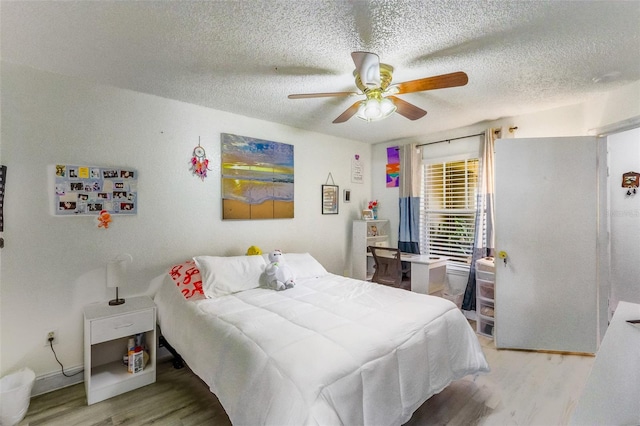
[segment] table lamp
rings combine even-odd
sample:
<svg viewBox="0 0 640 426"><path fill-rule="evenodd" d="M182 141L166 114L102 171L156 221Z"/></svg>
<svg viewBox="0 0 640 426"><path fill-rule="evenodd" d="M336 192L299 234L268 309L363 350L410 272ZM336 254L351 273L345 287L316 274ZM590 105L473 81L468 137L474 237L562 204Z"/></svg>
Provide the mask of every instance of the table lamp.
<svg viewBox="0 0 640 426"><path fill-rule="evenodd" d="M106 274L107 287L116 288L116 298L109 301L109 305L112 306L120 305L125 303L125 299L118 297L118 288L125 283L127 265L132 262L132 256L129 254L122 254L107 263Z"/></svg>

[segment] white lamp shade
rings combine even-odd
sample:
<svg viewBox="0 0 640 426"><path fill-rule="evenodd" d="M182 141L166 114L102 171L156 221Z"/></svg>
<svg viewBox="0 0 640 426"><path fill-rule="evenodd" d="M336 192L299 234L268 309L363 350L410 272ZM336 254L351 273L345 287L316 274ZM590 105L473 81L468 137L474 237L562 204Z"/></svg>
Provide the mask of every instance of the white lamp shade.
<svg viewBox="0 0 640 426"><path fill-rule="evenodd" d="M386 118L397 110L396 106L391 99L385 98L384 97L380 104L381 111L382 117L380 118Z"/></svg>
<svg viewBox="0 0 640 426"><path fill-rule="evenodd" d="M127 264L133 260L129 254L119 256L115 259L107 263L106 274L107 287L120 287L126 284L126 276Z"/></svg>
<svg viewBox="0 0 640 426"><path fill-rule="evenodd" d="M372 120L376 119L380 117L381 113L380 103L375 99L371 99L366 101L364 106L363 113L366 118Z"/></svg>

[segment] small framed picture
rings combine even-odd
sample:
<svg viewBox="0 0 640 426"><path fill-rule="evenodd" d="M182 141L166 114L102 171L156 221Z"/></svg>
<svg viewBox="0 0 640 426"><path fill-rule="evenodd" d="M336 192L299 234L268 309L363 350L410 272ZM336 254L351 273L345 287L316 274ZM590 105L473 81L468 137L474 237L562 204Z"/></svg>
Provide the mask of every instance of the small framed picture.
<svg viewBox="0 0 640 426"><path fill-rule="evenodd" d="M640 173L632 172L628 172L623 174L622 187L625 188L638 188L640 185Z"/></svg>
<svg viewBox="0 0 640 426"><path fill-rule="evenodd" d="M372 220L373 218L373 212L372 210L364 209L366 210L362 210L362 219L365 220Z"/></svg>
<svg viewBox="0 0 640 426"><path fill-rule="evenodd" d="M349 203L351 198L351 193L350 189L345 189L344 192L344 201L345 203Z"/></svg>
<svg viewBox="0 0 640 426"><path fill-rule="evenodd" d="M337 185L322 185L322 214L338 214L339 188Z"/></svg>

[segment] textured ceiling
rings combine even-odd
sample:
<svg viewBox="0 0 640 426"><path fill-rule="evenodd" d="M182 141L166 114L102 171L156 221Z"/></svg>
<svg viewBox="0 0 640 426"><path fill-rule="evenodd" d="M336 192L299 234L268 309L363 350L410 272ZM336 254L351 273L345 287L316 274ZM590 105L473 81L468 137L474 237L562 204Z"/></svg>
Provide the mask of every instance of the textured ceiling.
<svg viewBox="0 0 640 426"><path fill-rule="evenodd" d="M110 1L86 2L21 1L0 3L1 55L3 60L110 85L324 133L374 143L437 132L480 122L584 101L589 94L612 89L640 79L640 1L318 1L243 1L175 2ZM470 82L465 86L398 96L428 111L425 117L412 122L397 114L383 121L367 123L355 117L340 125L331 122L358 98L287 99L289 93L355 91L351 52L359 50L376 52L382 61L395 67L394 83L458 71L467 72Z"/></svg>

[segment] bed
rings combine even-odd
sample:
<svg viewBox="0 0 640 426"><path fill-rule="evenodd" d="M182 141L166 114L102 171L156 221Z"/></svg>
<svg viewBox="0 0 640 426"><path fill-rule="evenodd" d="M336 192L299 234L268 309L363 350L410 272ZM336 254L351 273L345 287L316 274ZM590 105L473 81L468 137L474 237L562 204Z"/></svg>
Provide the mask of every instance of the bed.
<svg viewBox="0 0 640 426"><path fill-rule="evenodd" d="M406 422L422 403L454 381L467 375L490 371L475 334L462 313L449 300L330 274L308 253L284 254L297 279L295 287L282 292L262 287L262 275L266 262L262 256L194 257L187 287L172 273L162 276L154 298L158 311L158 321L162 335L218 398L234 425L398 425ZM201 273L201 290L193 276L194 270Z"/></svg>

